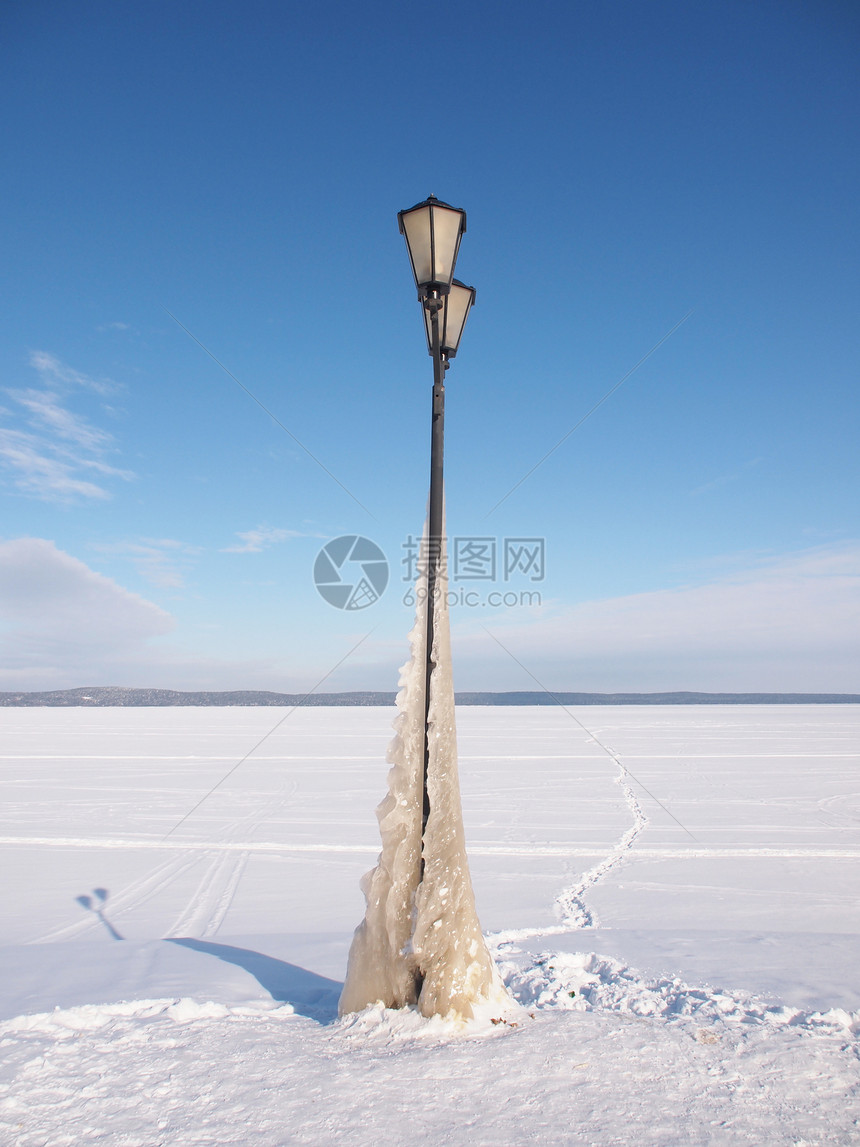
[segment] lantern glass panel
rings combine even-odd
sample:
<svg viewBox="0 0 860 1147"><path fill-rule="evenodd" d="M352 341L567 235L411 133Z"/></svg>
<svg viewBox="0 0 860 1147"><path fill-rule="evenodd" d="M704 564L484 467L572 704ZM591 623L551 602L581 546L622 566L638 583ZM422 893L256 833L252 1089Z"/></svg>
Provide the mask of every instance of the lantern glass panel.
<svg viewBox="0 0 860 1147"><path fill-rule="evenodd" d="M420 207L401 215L402 227L405 237L417 286L432 281L432 260L430 207Z"/></svg>
<svg viewBox="0 0 860 1147"><path fill-rule="evenodd" d="M469 312L474 302L475 294L474 289L454 280L449 294L445 298L443 310L444 324L441 334L441 345L443 352L452 358L456 354Z"/></svg>
<svg viewBox="0 0 860 1147"><path fill-rule="evenodd" d="M456 210L434 206L432 210L434 237L434 261L432 282L450 285L452 280L461 237L462 214Z"/></svg>

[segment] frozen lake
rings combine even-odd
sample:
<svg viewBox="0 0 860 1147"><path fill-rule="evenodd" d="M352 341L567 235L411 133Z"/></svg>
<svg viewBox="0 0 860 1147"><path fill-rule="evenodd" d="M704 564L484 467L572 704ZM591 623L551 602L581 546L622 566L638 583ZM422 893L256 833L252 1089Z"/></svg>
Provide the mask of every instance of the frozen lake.
<svg viewBox="0 0 860 1147"><path fill-rule="evenodd" d="M543 951L573 954L598 952L617 990L621 967L633 966L652 983L683 982L808 1011L860 1011L860 705L547 708L461 708L458 712L461 783L470 860L481 922L501 960L518 966L522 991ZM385 755L395 711L377 708L286 710L266 708L45 709L0 709L2 790L0 920L3 1017L148 997L273 1001L262 975L228 960L227 949L296 968L334 990L343 977L350 934L364 914L358 879L374 862L380 846L374 811L386 788ZM858 1111L846 1114L832 1142L849 1142ZM229 778L195 809L195 805L237 764ZM233 1141L178 1136L173 1142ZM192 938L199 947L166 942ZM569 1018L595 1023L594 1013Z"/></svg>
<svg viewBox="0 0 860 1147"><path fill-rule="evenodd" d="M463 708L458 711L461 783L473 874L483 926L489 931L540 927L555 923L554 898L584 871L612 852L632 821L610 749L626 768L647 823L623 858L588 894L596 920L606 928L760 929L777 932L860 932L860 711L857 706L604 707L570 710L600 744L559 708ZM2 888L2 933L5 944L109 935L74 899L98 886L109 890L104 912L127 939L151 939L173 934L351 931L364 910L357 881L376 856L380 844L373 810L385 791L385 757L393 711L376 708L311 709L292 712L276 709L48 709L3 709L1 773L4 798L0 834L7 871L15 877ZM177 824L228 770L250 753L229 779L177 828Z"/></svg>

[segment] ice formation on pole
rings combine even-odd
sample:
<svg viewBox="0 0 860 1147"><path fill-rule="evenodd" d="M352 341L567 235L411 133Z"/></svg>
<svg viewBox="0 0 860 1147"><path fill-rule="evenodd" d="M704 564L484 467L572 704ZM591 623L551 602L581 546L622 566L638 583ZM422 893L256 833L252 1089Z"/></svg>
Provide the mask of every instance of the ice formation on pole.
<svg viewBox="0 0 860 1147"><path fill-rule="evenodd" d="M483 938L476 911L466 852L458 778L454 699L444 554L434 607L434 668L430 683L428 788L430 812L423 845L424 873L421 877L422 844L421 835L427 575L422 573L416 586L416 620L410 635L411 659L401 670L394 738L389 748L389 792L377 809L383 848L376 867L361 880L367 903L365 918L354 934L339 1010L342 1015L379 1002L393 1009L416 1003L422 1015L469 1019L479 1003L510 1003Z"/></svg>
<svg viewBox="0 0 860 1147"><path fill-rule="evenodd" d="M349 956L347 976L338 1006L341 1014L358 1011L380 1000L388 1007L397 1008L416 1003L418 970L411 947L416 892L420 878L424 704L424 651L426 643L426 576L420 577L416 587L416 621L409 635L411 657L400 673L395 736L388 749L388 793L376 810L383 846L376 867L362 878L361 887L367 903L365 918L354 934Z"/></svg>

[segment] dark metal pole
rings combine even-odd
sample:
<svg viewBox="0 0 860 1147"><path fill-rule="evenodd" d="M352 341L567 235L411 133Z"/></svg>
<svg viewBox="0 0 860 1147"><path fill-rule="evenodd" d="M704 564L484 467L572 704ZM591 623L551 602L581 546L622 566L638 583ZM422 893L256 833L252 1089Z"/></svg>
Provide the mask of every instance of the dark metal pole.
<svg viewBox="0 0 860 1147"><path fill-rule="evenodd" d="M443 510L444 396L444 378L447 365L442 356L439 326L439 313L443 301L435 290L423 303L430 312L432 352L434 376L432 403L430 491L427 556L427 601L425 699L422 838L428 821L430 806L428 793L430 688L433 669L434 609L438 588L442 546ZM421 873L423 879L423 855Z"/></svg>
<svg viewBox="0 0 860 1147"><path fill-rule="evenodd" d="M435 598L438 591L442 544L443 499L444 409L444 378L447 362L442 357L439 324L439 312L443 304L438 292L434 291L422 301L430 314L432 351L434 378L432 397L430 491L426 555L427 569L425 696L422 791L423 795L419 885L423 880L425 867L424 839L430 811L428 787L429 753L429 717L431 680L435 663L433 658ZM423 969L415 968L416 1001L420 996L424 980Z"/></svg>

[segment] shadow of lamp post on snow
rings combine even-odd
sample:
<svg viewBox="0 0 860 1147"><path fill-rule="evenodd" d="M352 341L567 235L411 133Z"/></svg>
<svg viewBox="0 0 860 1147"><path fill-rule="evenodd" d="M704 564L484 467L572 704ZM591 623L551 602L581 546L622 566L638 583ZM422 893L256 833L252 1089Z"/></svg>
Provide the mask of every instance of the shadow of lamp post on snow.
<svg viewBox="0 0 860 1147"><path fill-rule="evenodd" d="M185 937L167 937L168 942L194 951L210 955L241 968L253 976L275 1001L290 1004L297 1013L322 1023L329 1023L336 1015L338 996L342 985L306 969L255 951L221 943Z"/></svg>
<svg viewBox="0 0 860 1147"><path fill-rule="evenodd" d="M100 887L93 889L93 895L80 895L75 898L82 908L93 913L105 927L111 937L115 940L123 940L124 938L116 929L105 916L104 907L109 895L108 890Z"/></svg>
<svg viewBox="0 0 860 1147"><path fill-rule="evenodd" d="M416 592L416 621L409 637L412 656L401 672L395 736L389 748L389 791L377 810L383 847L376 867L361 881L367 904L365 918L354 934L339 1012L344 1015L378 1003L394 1009L415 1005L422 1014L471 1019L476 1005L502 1006L509 1001L483 938L477 916L466 854L459 788L448 612L443 479L445 374L456 352L476 291L453 278L462 235L466 229L466 213L432 197L398 214L400 233L404 235L423 314L429 354L433 360L430 493Z"/></svg>

